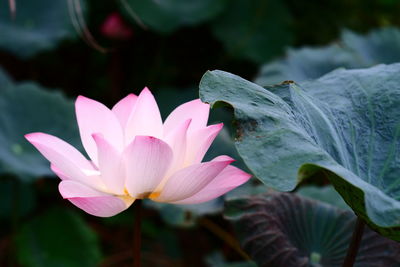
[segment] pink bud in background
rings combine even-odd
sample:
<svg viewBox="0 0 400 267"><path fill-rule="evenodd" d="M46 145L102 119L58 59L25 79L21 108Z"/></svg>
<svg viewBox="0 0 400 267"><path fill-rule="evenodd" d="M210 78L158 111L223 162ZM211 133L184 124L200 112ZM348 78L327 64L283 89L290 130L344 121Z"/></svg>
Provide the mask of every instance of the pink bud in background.
<svg viewBox="0 0 400 267"><path fill-rule="evenodd" d="M77 98L75 105L78 124L83 145L90 159L89 160L73 147L57 137L43 133L32 133L25 136L51 163L51 168L61 179L59 190L63 197L90 214L102 217L112 216L126 209L137 199L149 198L155 201L179 204L192 204L205 202L218 197L246 182L252 176L229 164L235 160L227 156L220 156L208 162L201 161L213 141L223 127L222 123L207 126L210 107L197 99L178 106L163 123L156 101L150 91L146 87L138 96L131 94L119 101L111 110L97 101L81 96Z"/></svg>
<svg viewBox="0 0 400 267"><path fill-rule="evenodd" d="M133 35L132 27L131 29L123 20L121 16L117 13L113 13L108 16L104 22L101 27L101 33L105 36L112 39L125 40L131 38Z"/></svg>

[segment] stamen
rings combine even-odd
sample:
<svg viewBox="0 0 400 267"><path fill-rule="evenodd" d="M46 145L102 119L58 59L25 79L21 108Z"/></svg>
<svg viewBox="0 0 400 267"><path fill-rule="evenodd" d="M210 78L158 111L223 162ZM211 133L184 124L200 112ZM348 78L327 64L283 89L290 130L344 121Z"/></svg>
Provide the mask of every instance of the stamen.
<svg viewBox="0 0 400 267"><path fill-rule="evenodd" d="M156 192L152 192L148 198L150 199L154 199L160 196L161 192L162 191L154 191Z"/></svg>

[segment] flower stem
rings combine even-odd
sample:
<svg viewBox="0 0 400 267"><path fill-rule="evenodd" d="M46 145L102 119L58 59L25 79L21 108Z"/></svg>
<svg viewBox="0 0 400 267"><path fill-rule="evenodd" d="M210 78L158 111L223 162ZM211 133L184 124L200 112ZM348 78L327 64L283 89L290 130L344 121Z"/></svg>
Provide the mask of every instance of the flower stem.
<svg viewBox="0 0 400 267"><path fill-rule="evenodd" d="M142 200L139 199L135 201L134 206L134 211L135 215L134 220L134 235L133 254L133 266L136 267L140 267L141 265L141 230L142 210Z"/></svg>
<svg viewBox="0 0 400 267"><path fill-rule="evenodd" d="M354 264L357 254L358 250L360 246L364 229L365 224L364 223L358 216L357 219L356 224L355 226L350 244L348 249L347 254L344 260L342 267L352 267Z"/></svg>

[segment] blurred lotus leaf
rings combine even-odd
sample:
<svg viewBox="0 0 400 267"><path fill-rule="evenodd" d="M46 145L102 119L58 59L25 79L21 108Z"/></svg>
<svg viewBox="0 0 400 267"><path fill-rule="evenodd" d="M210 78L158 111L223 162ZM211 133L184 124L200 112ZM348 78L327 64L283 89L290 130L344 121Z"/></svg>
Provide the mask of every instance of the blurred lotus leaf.
<svg viewBox="0 0 400 267"><path fill-rule="evenodd" d="M348 68L359 68L368 67L380 63L394 63L400 61L400 30L392 27L388 27L372 31L366 35L360 35L348 30L343 31L340 42L326 46L318 47L305 47L298 49L289 49L283 59L273 61L262 66L259 74L255 80L256 83L263 86L275 84L288 80L292 80L299 82L306 80L318 78L327 73L341 67Z"/></svg>
<svg viewBox="0 0 400 267"><path fill-rule="evenodd" d="M305 82L299 85L291 82L265 89L240 77L221 71L206 72L200 84L200 93L202 100L211 104L224 103L233 107L237 128L236 147L249 169L265 184L281 191L292 191L301 180L316 175L328 178L349 206L375 230L387 237L400 241L400 148L400 63L356 70L337 70L314 81Z"/></svg>
<svg viewBox="0 0 400 267"><path fill-rule="evenodd" d="M161 1L157 0L120 0L120 7L127 16L129 18L134 22L136 22L136 16L147 26L152 29L161 33L169 33L185 25L194 25L208 20L214 17L222 11L227 1L228 0L193 0L189 1L183 0L165 0Z"/></svg>
<svg viewBox="0 0 400 267"><path fill-rule="evenodd" d="M343 199L340 195L334 188L333 186L328 186L320 187L309 185L308 186L304 186L297 190L296 193L297 194L303 197L304 197L321 201L342 209L350 209L350 207L345 203Z"/></svg>
<svg viewBox="0 0 400 267"><path fill-rule="evenodd" d="M78 35L73 25L72 19L78 20L75 17L69 14L69 8L74 8L67 3L72 1L58 0L37 0L33 1L27 0L17 0L17 7L15 19L12 18L8 4L8 1L0 1L0 48L8 51L23 59L30 58L40 52L53 49L63 40L76 38ZM80 3L83 15L85 8L85 1L77 0Z"/></svg>
<svg viewBox="0 0 400 267"><path fill-rule="evenodd" d="M306 80L318 78L327 73L340 67L349 68L363 67L366 65L357 56L356 54L336 44L334 44L324 47L306 47L298 49L290 49L288 50L284 59L273 61L262 66L260 73L255 80L256 83L264 86L281 83L286 80L292 80L299 82Z"/></svg>
<svg viewBox="0 0 400 267"><path fill-rule="evenodd" d="M25 223L18 232L15 238L15 243L18 257L17 258L21 266L32 267L48 267L46 266L59 267L65 266L72 267L84 267L97 266L102 258L99 243L96 235L79 215L71 211L58 208L52 209Z"/></svg>
<svg viewBox="0 0 400 267"><path fill-rule="evenodd" d="M0 90L4 90L11 82L12 84L12 81L10 77L9 77L7 73L0 68Z"/></svg>
<svg viewBox="0 0 400 267"><path fill-rule="evenodd" d="M7 220L12 220L18 218L23 218L30 215L33 211L36 206L36 192L31 184L27 183L21 183L13 177L0 177L0 219L4 222Z"/></svg>
<svg viewBox="0 0 400 267"><path fill-rule="evenodd" d="M195 225L198 218L202 216L220 213L223 209L224 202L222 197L203 203L199 204L187 205L178 205L165 203L161 203L152 201L145 201L145 205L150 208L158 210L163 221L170 225L180 227L191 227Z"/></svg>
<svg viewBox="0 0 400 267"><path fill-rule="evenodd" d="M44 132L58 136L64 140L79 148L81 147L80 140L74 113L74 106L72 101L68 99L58 91L51 91L31 82L25 82L23 83L12 83L0 89L0 124L2 128L0 132L0 141L2 145L0 147L0 174L8 174L15 175L24 180L29 180L41 176L50 175L54 175L51 171L47 160L31 145L25 140L24 135L28 133L37 131Z"/></svg>
<svg viewBox="0 0 400 267"><path fill-rule="evenodd" d="M236 229L243 248L259 266L299 266L315 266L327 267L342 266L357 218L351 211L343 210L321 202L304 198L288 193L276 193L267 195L261 195L254 197L238 199L228 202L225 213L226 217L234 223ZM355 266L361 267L384 266L398 266L400 262L400 245L396 242L381 236L366 227L364 232L360 248L356 258Z"/></svg>
<svg viewBox="0 0 400 267"><path fill-rule="evenodd" d="M234 57L247 59L257 63L262 63L281 53L285 47L291 44L292 40L292 34L290 30L291 16L285 5L284 1L276 0L256 0L252 1L244 0L231 0L223 13L211 25L214 34L223 44L226 48L229 54Z"/></svg>
<svg viewBox="0 0 400 267"><path fill-rule="evenodd" d="M207 256L206 259L207 266L212 267L257 267L257 266L254 262L250 261L232 262L227 262L221 252L216 251Z"/></svg>
<svg viewBox="0 0 400 267"><path fill-rule="evenodd" d="M358 34L348 30L343 31L341 39L342 39L343 44L352 50L369 66L380 63L390 64L391 63L400 62L400 29L393 27L386 27L379 29L373 30L365 35Z"/></svg>

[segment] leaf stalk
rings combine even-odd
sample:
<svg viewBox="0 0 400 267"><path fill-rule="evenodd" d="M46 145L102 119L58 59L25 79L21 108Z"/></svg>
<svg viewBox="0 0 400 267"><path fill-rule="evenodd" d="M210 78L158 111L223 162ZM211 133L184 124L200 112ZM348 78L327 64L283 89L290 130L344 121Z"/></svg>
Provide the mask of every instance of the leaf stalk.
<svg viewBox="0 0 400 267"><path fill-rule="evenodd" d="M365 225L363 221L358 217L357 218L356 224L355 226L350 244L345 258L342 267L351 267L353 266L356 259L357 253L360 246L364 230Z"/></svg>

